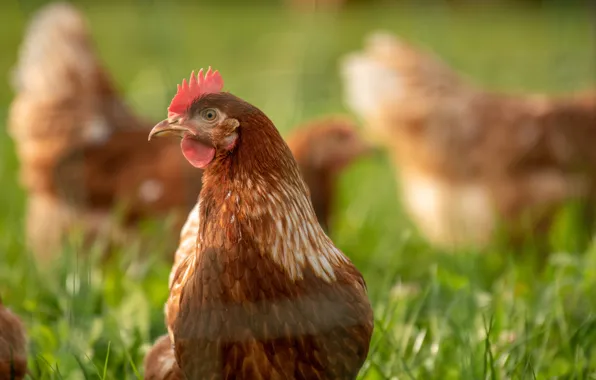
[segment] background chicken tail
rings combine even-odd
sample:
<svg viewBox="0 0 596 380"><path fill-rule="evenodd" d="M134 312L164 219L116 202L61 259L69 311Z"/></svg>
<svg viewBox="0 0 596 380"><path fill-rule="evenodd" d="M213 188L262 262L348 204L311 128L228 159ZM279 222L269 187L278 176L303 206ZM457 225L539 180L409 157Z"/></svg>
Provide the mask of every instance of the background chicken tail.
<svg viewBox="0 0 596 380"><path fill-rule="evenodd" d="M429 52L418 49L405 42L396 36L386 32L378 31L369 35L365 40L364 49L350 54L342 59L340 63L340 69L344 87L344 100L348 106L362 118L375 117L383 107L392 106L407 99L424 98L425 104L434 98L443 98L469 89L467 82L439 59Z"/></svg>

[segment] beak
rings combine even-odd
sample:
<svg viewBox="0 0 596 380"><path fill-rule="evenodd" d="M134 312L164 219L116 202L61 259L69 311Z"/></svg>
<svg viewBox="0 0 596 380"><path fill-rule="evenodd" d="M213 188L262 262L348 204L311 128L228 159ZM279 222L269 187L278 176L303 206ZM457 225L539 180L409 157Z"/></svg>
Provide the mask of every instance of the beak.
<svg viewBox="0 0 596 380"><path fill-rule="evenodd" d="M149 142L153 137L167 132L175 135L179 137L185 136L186 134L195 135L194 131L188 127L179 124L177 119L170 122L167 118L153 127L149 134L148 138Z"/></svg>

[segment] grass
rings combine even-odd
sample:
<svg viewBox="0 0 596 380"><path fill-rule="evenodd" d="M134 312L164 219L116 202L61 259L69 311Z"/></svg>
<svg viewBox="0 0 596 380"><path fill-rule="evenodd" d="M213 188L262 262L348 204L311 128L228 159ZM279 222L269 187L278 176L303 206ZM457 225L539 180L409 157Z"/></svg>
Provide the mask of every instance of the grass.
<svg viewBox="0 0 596 380"><path fill-rule="evenodd" d="M387 29L430 48L485 87L499 90L554 93L594 86L594 38L589 12L575 8L488 8L454 11L440 6L351 9L342 14L299 15L269 7L212 7L150 2L92 5L84 4L101 56L128 101L140 113L159 121L178 81L194 68L211 65L221 70L231 91L262 108L285 134L294 124L318 115L343 111L337 67L338 56L360 47L363 36L373 28ZM370 354L360 378L366 379L596 379L596 246L576 248L582 228L563 216L552 237L553 251L541 266L531 252L512 252L501 248L448 255L429 246L416 233L401 210L389 161L381 156L355 164L341 179L331 237L364 273L375 309L376 325ZM117 252L108 263L100 267L93 252L83 252L74 244L66 248L60 260L49 266L38 266L24 248L23 228L25 197L17 181L18 164L11 140L0 133L0 176L3 186L0 206L0 292L5 302L24 318L30 338L30 367L34 379L141 379L143 357L151 342L164 332L163 304L167 296L168 263L159 247L149 253L130 246ZM7 1L0 6L0 72L6 73L15 61L23 29L34 3ZM0 117L4 119L12 94L6 84L0 82ZM159 223L141 224L145 238L160 242Z"/></svg>

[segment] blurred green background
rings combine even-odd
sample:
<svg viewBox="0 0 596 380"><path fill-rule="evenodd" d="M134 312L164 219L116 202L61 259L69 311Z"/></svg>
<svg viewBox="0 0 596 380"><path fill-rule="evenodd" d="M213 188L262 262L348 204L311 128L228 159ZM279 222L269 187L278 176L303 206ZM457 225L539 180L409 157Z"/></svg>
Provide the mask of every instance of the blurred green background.
<svg viewBox="0 0 596 380"><path fill-rule="evenodd" d="M300 12L276 2L190 2L140 1L114 2L81 1L77 3L87 17L101 58L127 101L140 115L160 121L179 81L193 69L210 66L221 70L228 90L263 109L285 135L295 125L316 116L346 112L342 103L337 61L345 53L361 48L364 36L375 29L388 30L439 55L452 66L486 88L503 91L560 93L594 87L596 61L593 10L580 2L548 1L486 2L438 1L352 2L340 11ZM541 268L527 254L496 249L481 255L469 251L450 256L427 245L410 225L396 200L397 188L389 161L382 156L354 164L341 179L331 237L362 271L368 283L376 314L376 328L370 355L361 375L364 379L466 379L535 378L596 379L596 249L574 252L574 238L581 228L562 220L553 238L557 249ZM0 135L0 295L25 320L31 340L30 368L34 379L119 379L140 377L143 355L153 340L164 332L163 311L170 265L161 252L141 252L131 246L102 267L92 255L69 246L53 269L39 268L24 248L23 224L25 197L17 182L18 161L5 127ZM8 80L28 18L44 2L5 0L0 6L0 71L7 80L0 81L0 116L4 120L13 95ZM160 225L140 225L151 240L160 241Z"/></svg>

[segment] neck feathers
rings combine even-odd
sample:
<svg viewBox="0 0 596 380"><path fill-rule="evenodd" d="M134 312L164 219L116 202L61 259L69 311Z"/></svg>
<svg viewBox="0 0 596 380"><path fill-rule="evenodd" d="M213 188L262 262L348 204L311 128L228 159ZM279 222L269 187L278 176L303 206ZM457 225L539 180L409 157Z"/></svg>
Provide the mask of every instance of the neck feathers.
<svg viewBox="0 0 596 380"><path fill-rule="evenodd" d="M204 173L204 184L200 197L199 251L204 247L223 247L225 252L238 252L234 248L246 244L257 248L262 254L263 259L274 260L292 281L301 279L306 266L310 266L318 276L330 282L335 280L334 267L347 262L347 258L335 247L319 225L304 182L290 150L270 121L259 128L246 128L241 132L238 148L229 155L220 157Z"/></svg>

